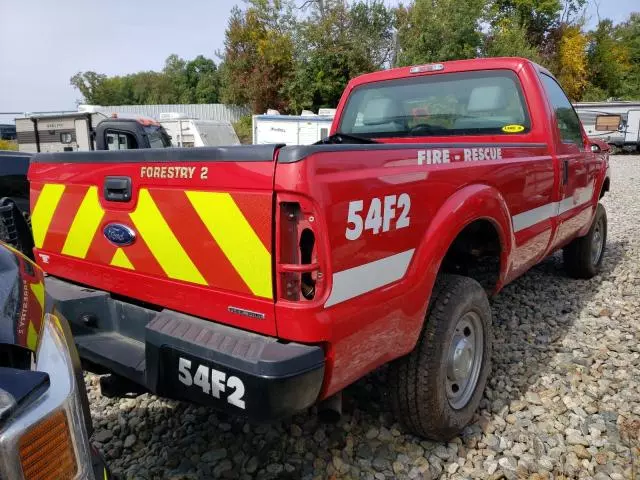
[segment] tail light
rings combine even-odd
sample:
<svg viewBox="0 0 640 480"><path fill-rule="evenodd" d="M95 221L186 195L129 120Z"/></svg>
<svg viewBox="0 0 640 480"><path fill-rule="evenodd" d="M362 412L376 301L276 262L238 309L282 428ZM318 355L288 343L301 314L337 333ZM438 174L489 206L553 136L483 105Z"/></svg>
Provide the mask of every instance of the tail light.
<svg viewBox="0 0 640 480"><path fill-rule="evenodd" d="M323 276L318 256L319 247L316 238L316 223L313 209L303 201L278 201L278 217L277 232L279 243L277 260L278 290L279 298L291 301L311 301L319 295L324 285Z"/></svg>

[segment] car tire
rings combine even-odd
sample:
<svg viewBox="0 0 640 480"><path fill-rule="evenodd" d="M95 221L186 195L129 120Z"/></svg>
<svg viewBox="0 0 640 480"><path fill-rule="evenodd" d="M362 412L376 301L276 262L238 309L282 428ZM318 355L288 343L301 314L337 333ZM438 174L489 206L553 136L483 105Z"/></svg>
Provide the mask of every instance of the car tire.
<svg viewBox="0 0 640 480"><path fill-rule="evenodd" d="M607 232L607 216L605 208L601 203L598 203L595 216L591 227L588 233L584 236L575 239L563 249L563 258L565 269L572 278L589 279L595 276L600 270L603 259L606 246Z"/></svg>
<svg viewBox="0 0 640 480"><path fill-rule="evenodd" d="M472 419L481 401L490 369L492 337L492 315L486 292L478 282L470 278L457 275L442 275L436 282L423 329L415 347L409 354L392 362L389 371L389 382L391 406L396 418L406 430L416 435L438 441L446 441L457 435Z"/></svg>
<svg viewBox="0 0 640 480"><path fill-rule="evenodd" d="M22 253L32 260L34 259L33 249L34 244L31 226L31 221L29 213L19 209L14 200L5 197L0 204L0 206L3 210L0 214L0 241L6 243Z"/></svg>

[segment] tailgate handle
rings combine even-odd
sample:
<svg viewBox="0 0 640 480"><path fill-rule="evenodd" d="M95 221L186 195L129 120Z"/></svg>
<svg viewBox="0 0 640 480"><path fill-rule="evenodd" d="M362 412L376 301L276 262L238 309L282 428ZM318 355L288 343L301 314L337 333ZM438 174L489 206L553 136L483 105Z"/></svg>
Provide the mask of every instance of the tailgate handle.
<svg viewBox="0 0 640 480"><path fill-rule="evenodd" d="M132 185L131 178L122 176L110 176L105 178L104 189L105 200L117 202L127 202L131 199Z"/></svg>

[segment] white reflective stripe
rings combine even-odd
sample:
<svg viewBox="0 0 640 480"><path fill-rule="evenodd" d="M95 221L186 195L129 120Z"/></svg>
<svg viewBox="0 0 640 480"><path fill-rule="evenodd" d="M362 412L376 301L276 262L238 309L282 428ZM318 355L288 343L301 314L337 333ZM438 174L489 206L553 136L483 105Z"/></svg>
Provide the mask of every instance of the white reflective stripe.
<svg viewBox="0 0 640 480"><path fill-rule="evenodd" d="M517 232L535 225L548 219L562 214L572 209L583 205L590 202L594 189L593 182L587 186L576 189L576 192L572 196L565 198L558 202L552 202L521 213L513 216L512 220L514 232Z"/></svg>
<svg viewBox="0 0 640 480"><path fill-rule="evenodd" d="M559 202L558 203L558 215L562 214L571 209L579 206L583 205L591 200L593 193L594 188L593 183L591 183L585 187L577 189L574 195L566 198Z"/></svg>
<svg viewBox="0 0 640 480"><path fill-rule="evenodd" d="M523 212L512 217L512 220L514 231L517 232L530 227L536 224L555 216L557 213L555 202L550 203L528 211Z"/></svg>
<svg viewBox="0 0 640 480"><path fill-rule="evenodd" d="M403 278L406 273L409 264L416 249L412 249L379 260L338 272L333 274L333 285L331 293L324 306L329 307L392 283Z"/></svg>
<svg viewBox="0 0 640 480"><path fill-rule="evenodd" d="M329 307L369 292L381 287L392 283L404 277L416 249L411 249L379 260L338 272L333 274L333 286L329 297L324 306ZM512 217L513 229L517 232L589 202L593 194L594 185L592 183L585 187L577 189L574 195L557 202L552 202L516 215Z"/></svg>

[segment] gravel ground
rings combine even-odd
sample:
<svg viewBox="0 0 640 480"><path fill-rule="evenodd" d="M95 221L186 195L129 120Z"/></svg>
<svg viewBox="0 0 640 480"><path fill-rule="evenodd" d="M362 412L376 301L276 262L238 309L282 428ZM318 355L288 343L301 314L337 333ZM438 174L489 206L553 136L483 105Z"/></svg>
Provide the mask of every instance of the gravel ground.
<svg viewBox="0 0 640 480"><path fill-rule="evenodd" d="M216 414L212 410L145 394L136 398L113 400L100 396L96 375L86 375L97 441L113 471L127 478L213 478L370 479L401 478L419 479L442 478L572 478L615 479L632 478L630 446L637 453L640 418L640 347L637 340L640 321L640 183L640 156L612 156L612 191L604 200L609 215L609 236L602 274L590 281L573 281L564 275L559 254L547 260L507 288L493 302L495 329L493 370L476 422L449 444L429 442L403 433L392 419L383 392L386 370L377 371L345 391L345 413L338 424L322 425L313 410L273 425L258 425Z"/></svg>

